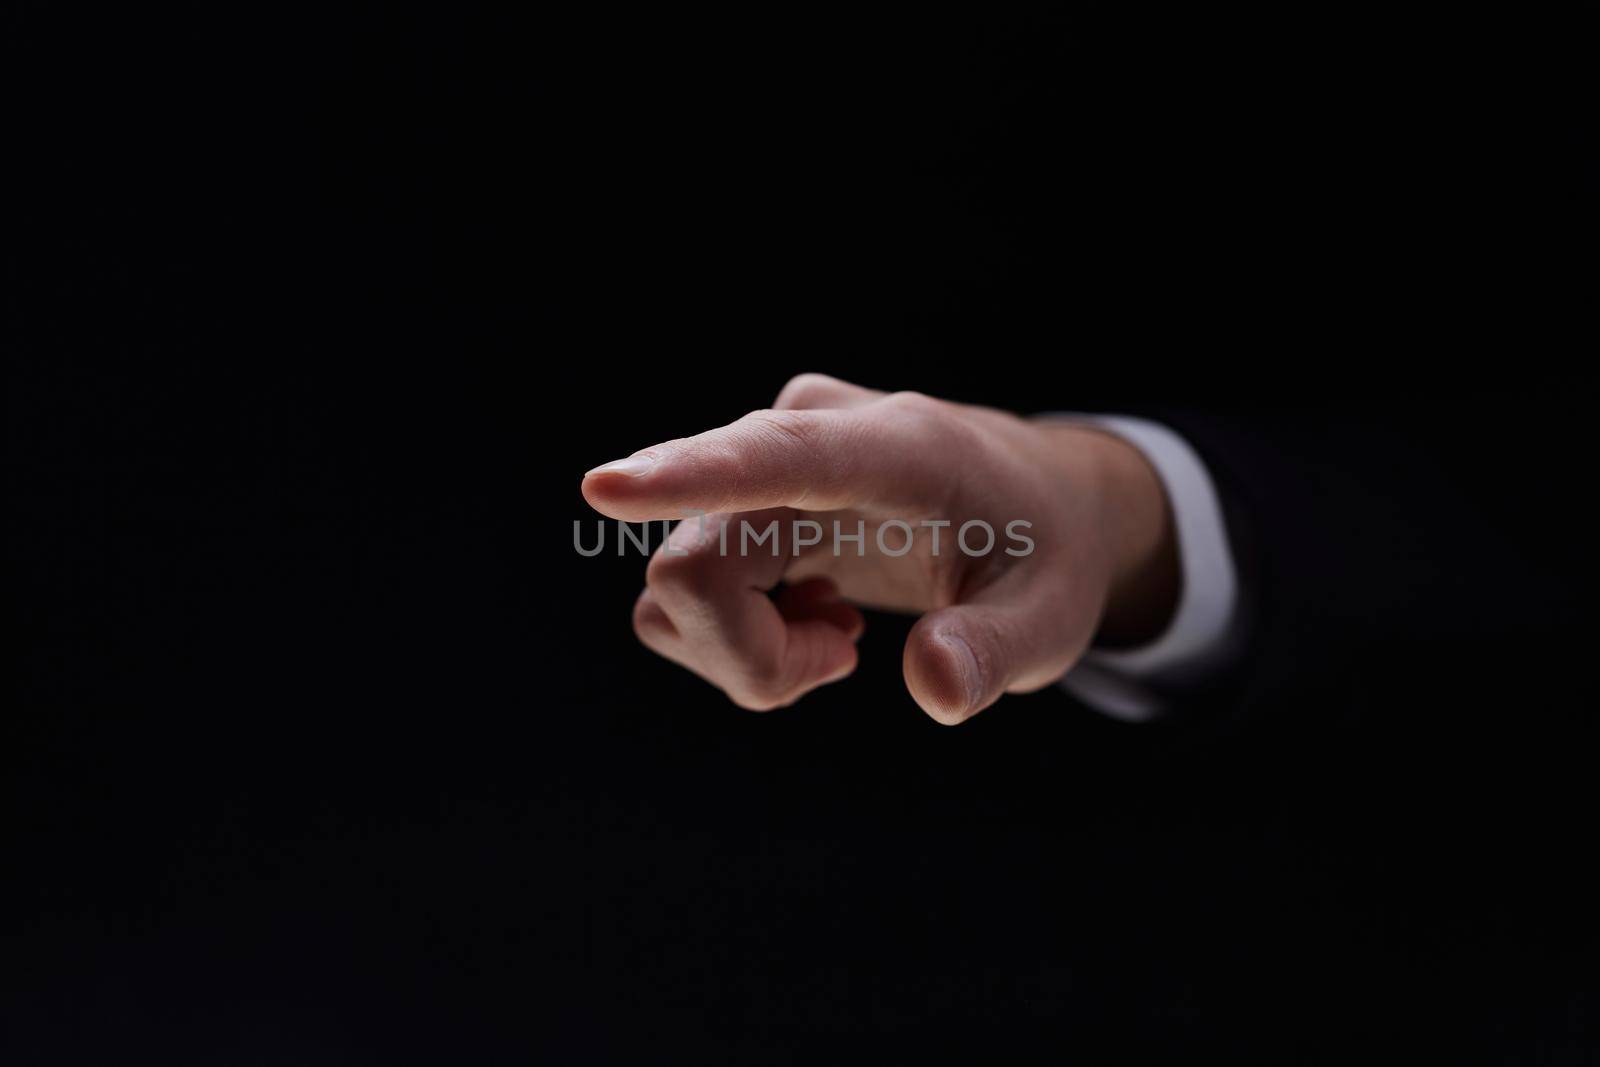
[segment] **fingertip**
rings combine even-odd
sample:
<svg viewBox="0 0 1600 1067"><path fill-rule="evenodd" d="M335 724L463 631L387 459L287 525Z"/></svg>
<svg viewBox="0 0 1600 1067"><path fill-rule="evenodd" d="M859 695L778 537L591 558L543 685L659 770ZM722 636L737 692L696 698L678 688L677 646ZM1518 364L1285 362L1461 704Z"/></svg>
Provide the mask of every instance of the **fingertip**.
<svg viewBox="0 0 1600 1067"><path fill-rule="evenodd" d="M917 630L908 639L904 656L904 673L908 690L915 701L934 720L945 725L958 725L982 708L982 685L981 670L969 644L956 633Z"/></svg>
<svg viewBox="0 0 1600 1067"><path fill-rule="evenodd" d="M626 521L647 521L651 516L642 509L646 487L642 476L627 474L601 467L585 473L580 486L582 495L591 508L610 518Z"/></svg>
<svg viewBox="0 0 1600 1067"><path fill-rule="evenodd" d="M804 680L802 684L805 690L840 680L852 674L859 664L859 651L853 640L839 627L824 618L789 623L789 655L798 658L792 661Z"/></svg>
<svg viewBox="0 0 1600 1067"><path fill-rule="evenodd" d="M843 647L833 668L822 676L817 685L823 685L842 680L853 674L859 665L859 652L857 647L853 642Z"/></svg>
<svg viewBox="0 0 1600 1067"><path fill-rule="evenodd" d="M830 621L844 631L851 642L857 642L863 636L865 628L865 618L862 612L851 605L845 604L838 604L829 607Z"/></svg>
<svg viewBox="0 0 1600 1067"><path fill-rule="evenodd" d="M586 502L596 511L609 516L608 506L610 502L607 483L613 480L602 474L586 472L581 481L580 490Z"/></svg>

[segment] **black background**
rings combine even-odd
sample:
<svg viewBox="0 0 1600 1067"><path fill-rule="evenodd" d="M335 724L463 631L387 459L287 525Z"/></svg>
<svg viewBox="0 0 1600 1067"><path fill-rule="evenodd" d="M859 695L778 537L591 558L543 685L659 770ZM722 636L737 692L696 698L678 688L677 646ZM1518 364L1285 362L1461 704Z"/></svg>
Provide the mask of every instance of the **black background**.
<svg viewBox="0 0 1600 1067"><path fill-rule="evenodd" d="M1376 1054L1590 1063L1596 1041L1588 722L1583 617L1586 305L1592 298L1593 142L1569 115L1576 65L1506 40L1469 45L1448 28L1079 17L1051 22L544 14L390 5L91 11L17 4L10 20L6 315L6 610L16 624L0 729L5 904L0 957L0 1048L13 1063L745 1062L953 1055L1337 1061ZM1421 475L1375 486L1326 538L1367 538L1385 561L1327 582L1379 591L1280 668L1298 683L1245 723L1128 729L1051 692L1011 699L954 731L923 717L898 677L906 620L872 618L858 676L779 714L752 716L636 645L627 622L644 561L573 553L581 472L647 444L731 421L805 370L1013 408L1196 412L1216 425L1289 426L1307 446L1308 500L1377 468ZM1383 591L1418 569L1446 577L1453 596L1392 615Z"/></svg>

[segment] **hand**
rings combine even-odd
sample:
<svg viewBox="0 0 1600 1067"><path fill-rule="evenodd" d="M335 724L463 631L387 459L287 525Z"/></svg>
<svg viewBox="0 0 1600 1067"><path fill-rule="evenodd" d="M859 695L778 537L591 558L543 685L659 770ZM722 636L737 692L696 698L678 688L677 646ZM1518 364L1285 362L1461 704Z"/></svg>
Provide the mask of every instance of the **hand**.
<svg viewBox="0 0 1600 1067"><path fill-rule="evenodd" d="M1059 680L1095 639L1126 644L1155 635L1173 610L1180 580L1171 519L1161 483L1137 450L1112 436L1076 424L1035 420L910 393L885 394L825 376L806 373L788 383L771 409L756 411L723 428L653 446L587 473L581 488L590 505L611 518L637 522L708 514L681 522L651 560L634 613L635 632L648 648L698 673L747 709L773 709L854 671L863 619L856 605L922 614L906 642L902 666L909 692L930 717L947 724L961 722L1008 692L1030 692ZM861 542L834 539L835 521L842 535L864 534ZM755 542L777 520L770 540Z"/></svg>

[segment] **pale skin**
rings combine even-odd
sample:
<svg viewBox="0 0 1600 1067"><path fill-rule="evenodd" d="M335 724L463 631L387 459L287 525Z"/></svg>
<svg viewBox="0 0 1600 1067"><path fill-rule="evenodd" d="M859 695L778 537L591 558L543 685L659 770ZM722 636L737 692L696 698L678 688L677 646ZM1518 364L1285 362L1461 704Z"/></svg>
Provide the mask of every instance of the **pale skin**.
<svg viewBox="0 0 1600 1067"><path fill-rule="evenodd" d="M715 430L651 446L587 473L582 488L587 502L606 516L635 523L705 514L681 523L652 558L633 615L634 630L646 647L702 676L746 709L776 709L855 671L863 606L920 615L906 642L902 665L909 694L935 721L958 724L1010 693L1031 692L1058 681L1094 643L1131 644L1156 636L1174 610L1180 579L1170 509L1158 478L1138 451L1117 438L1080 425L1034 419L909 393L884 393L814 373L792 379L772 405ZM957 527L980 518L997 532L992 552L970 557L956 545ZM892 518L913 526L912 550L899 558L878 550L876 528ZM769 542L740 551L740 519L759 532L778 518L778 555ZM1025 556L1008 555L1007 524L1020 519L1035 547ZM792 519L816 520L826 532L817 545L796 547ZM835 554L832 532L834 519L849 534L865 521L864 556L851 541ZM948 520L935 556L927 521ZM904 530L893 528L883 538L897 552L904 542ZM726 554L717 533L726 524Z"/></svg>

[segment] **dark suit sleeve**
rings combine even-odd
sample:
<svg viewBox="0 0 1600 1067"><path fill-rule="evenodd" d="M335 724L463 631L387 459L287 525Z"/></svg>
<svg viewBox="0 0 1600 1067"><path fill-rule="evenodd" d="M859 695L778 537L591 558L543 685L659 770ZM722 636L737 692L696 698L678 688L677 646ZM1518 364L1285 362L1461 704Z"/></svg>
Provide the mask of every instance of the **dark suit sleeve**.
<svg viewBox="0 0 1600 1067"><path fill-rule="evenodd" d="M1574 636L1583 630L1585 552L1580 524L1584 423L1569 401L1547 394L1469 397L1441 405L1396 403L1382 409L1213 414L1173 411L1151 413L1185 436L1204 457L1224 503L1241 585L1240 642L1232 667L1191 701L1229 723L1308 714L1345 716L1407 709L1470 685L1474 677L1504 684L1518 677L1549 683L1572 670Z"/></svg>

